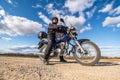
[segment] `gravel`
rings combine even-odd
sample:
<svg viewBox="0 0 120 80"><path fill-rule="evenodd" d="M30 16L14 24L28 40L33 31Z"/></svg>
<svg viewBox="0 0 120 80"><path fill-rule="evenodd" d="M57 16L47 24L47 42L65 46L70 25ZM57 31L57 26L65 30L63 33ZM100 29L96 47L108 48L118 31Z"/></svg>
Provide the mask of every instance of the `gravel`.
<svg viewBox="0 0 120 80"><path fill-rule="evenodd" d="M30 58L12 57L0 57L0 80L120 80L120 60L118 61L101 60L99 63L94 66L83 66L79 64L74 60L68 60L68 63L62 63L58 61L60 60L54 59L50 60L50 65L45 65L37 58Z"/></svg>

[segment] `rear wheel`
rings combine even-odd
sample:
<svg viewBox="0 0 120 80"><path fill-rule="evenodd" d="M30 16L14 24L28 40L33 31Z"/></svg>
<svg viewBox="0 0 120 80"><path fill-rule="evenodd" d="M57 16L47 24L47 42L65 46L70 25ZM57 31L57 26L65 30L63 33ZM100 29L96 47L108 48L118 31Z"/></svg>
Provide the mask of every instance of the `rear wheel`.
<svg viewBox="0 0 120 80"><path fill-rule="evenodd" d="M43 62L44 58L45 52L47 45L45 44L40 48L39 55L40 60L42 60Z"/></svg>
<svg viewBox="0 0 120 80"><path fill-rule="evenodd" d="M45 44L40 48L39 55L40 60L42 60L43 62L45 54L45 49L46 51L47 45ZM50 59L58 55L56 52L55 54L53 49L52 48L49 58Z"/></svg>
<svg viewBox="0 0 120 80"><path fill-rule="evenodd" d="M100 50L97 46L97 45L90 41L85 41L80 44L85 52L86 53L82 53L79 47L77 45L76 47L74 51L76 52L73 54L73 55L78 62L83 65L90 66L95 65L99 60L101 56Z"/></svg>

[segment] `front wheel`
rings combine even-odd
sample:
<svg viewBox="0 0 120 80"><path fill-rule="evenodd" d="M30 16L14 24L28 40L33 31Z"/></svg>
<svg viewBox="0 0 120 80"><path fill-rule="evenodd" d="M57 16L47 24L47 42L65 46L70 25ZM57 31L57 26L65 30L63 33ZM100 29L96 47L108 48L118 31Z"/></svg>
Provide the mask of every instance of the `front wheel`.
<svg viewBox="0 0 120 80"><path fill-rule="evenodd" d="M100 50L97 45L90 41L85 41L79 44L81 45L81 46L85 52L86 53L82 53L79 47L77 45L74 50L74 54L73 55L78 62L83 65L90 66L95 65L99 60L101 56L101 54Z"/></svg>

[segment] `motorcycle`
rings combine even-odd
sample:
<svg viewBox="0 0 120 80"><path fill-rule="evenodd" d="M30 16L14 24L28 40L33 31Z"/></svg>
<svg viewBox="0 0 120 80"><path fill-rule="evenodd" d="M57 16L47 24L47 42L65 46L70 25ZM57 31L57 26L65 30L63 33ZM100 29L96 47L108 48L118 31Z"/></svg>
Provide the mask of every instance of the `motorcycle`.
<svg viewBox="0 0 120 80"><path fill-rule="evenodd" d="M57 36L55 40L56 42L55 46L53 47L51 51L50 58L56 57L57 56L61 54L68 55L72 55L72 57L74 57L76 61L82 65L89 66L95 65L98 61L99 63L100 57L101 59L101 54L100 50L96 44L88 39L77 39L77 34L78 36L77 30L71 25L70 25L67 30L67 34L64 34L60 37L58 38ZM44 61L42 60L44 60L45 50L47 46L48 41L47 38L47 33L43 32L39 32L38 36L40 39L40 41L38 45L39 45L39 56L40 60ZM60 21L62 22L66 25L65 21L61 18ZM71 48L70 46L71 44Z"/></svg>

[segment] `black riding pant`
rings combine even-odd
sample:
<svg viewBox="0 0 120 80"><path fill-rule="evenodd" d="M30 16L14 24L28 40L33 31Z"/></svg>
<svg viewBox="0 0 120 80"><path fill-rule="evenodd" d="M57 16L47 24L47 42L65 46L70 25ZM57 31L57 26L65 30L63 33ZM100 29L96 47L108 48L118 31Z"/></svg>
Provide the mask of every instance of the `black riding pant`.
<svg viewBox="0 0 120 80"><path fill-rule="evenodd" d="M49 34L48 37L48 43L47 47L45 51L45 54L44 59L49 59L50 54L52 49L53 46L54 48L55 40L55 35L53 34Z"/></svg>

